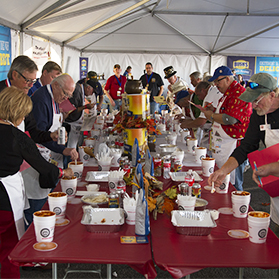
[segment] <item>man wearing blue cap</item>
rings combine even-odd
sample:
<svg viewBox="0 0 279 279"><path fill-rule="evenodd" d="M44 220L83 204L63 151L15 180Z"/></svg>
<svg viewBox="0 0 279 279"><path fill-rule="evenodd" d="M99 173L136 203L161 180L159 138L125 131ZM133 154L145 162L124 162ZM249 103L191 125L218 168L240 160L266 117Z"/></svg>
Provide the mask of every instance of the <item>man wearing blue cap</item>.
<svg viewBox="0 0 279 279"><path fill-rule="evenodd" d="M245 90L238 82L234 80L233 74L229 68L225 66L221 66L216 69L212 78L209 79L209 82L214 82L214 83L218 89L223 95L220 99L215 112L209 110L203 113L212 123L213 121L212 130L212 145L213 157L215 158L217 166L221 168L234 150L240 143L244 136L248 127L250 119L250 115L252 114L252 108L251 104L238 99ZM242 190L243 177L243 173L242 169L246 165L242 166L238 169L239 173L231 172L231 182L238 190Z"/></svg>

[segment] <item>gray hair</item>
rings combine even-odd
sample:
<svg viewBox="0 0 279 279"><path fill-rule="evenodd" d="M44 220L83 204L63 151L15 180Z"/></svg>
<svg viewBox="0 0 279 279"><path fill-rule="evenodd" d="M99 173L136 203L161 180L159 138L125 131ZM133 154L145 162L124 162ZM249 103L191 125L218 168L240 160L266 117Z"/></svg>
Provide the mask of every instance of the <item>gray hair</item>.
<svg viewBox="0 0 279 279"><path fill-rule="evenodd" d="M66 84L72 81L73 82L74 82L71 77L71 76L67 74L63 74L53 79L51 83L52 84L56 82L63 88L64 88Z"/></svg>
<svg viewBox="0 0 279 279"><path fill-rule="evenodd" d="M202 74L198 71L191 73L190 76L191 78L191 76L195 78L196 79L201 79L202 81Z"/></svg>
<svg viewBox="0 0 279 279"><path fill-rule="evenodd" d="M22 74L25 71L29 71L27 72L33 73L34 71L38 71L38 68L34 61L29 58L29 57L24 55L20 55L14 59L9 70L8 75L7 75L10 80L12 80L12 75L13 71L16 71Z"/></svg>

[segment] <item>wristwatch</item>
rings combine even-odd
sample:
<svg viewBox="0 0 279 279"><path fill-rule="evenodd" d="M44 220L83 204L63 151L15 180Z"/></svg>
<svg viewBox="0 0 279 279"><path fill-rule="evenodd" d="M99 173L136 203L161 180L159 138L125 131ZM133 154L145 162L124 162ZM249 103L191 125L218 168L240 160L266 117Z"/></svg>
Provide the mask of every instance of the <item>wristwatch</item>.
<svg viewBox="0 0 279 279"><path fill-rule="evenodd" d="M210 118L211 122L214 122L213 116L214 114L213 112Z"/></svg>

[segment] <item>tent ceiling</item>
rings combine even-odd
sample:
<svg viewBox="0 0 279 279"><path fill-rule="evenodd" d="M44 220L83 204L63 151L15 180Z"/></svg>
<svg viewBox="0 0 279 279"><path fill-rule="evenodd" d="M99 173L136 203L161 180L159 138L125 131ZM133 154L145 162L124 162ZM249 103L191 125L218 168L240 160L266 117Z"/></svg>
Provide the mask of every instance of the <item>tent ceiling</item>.
<svg viewBox="0 0 279 279"><path fill-rule="evenodd" d="M40 35L45 38L88 52L135 52L212 54L233 55L279 55L278 45L279 39L279 0L273 0L188 0L144 0L128 0L38 0L34 1L26 0L1 0L0 23L16 29L25 31L29 34Z"/></svg>

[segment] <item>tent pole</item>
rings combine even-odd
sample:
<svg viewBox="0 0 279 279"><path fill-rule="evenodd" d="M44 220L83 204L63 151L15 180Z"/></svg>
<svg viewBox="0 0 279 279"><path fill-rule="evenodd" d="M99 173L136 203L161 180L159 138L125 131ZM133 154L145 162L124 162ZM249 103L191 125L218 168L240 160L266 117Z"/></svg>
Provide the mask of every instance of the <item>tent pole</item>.
<svg viewBox="0 0 279 279"><path fill-rule="evenodd" d="M20 39L19 44L19 55L23 55L23 38L24 32L22 31L20 31L19 35Z"/></svg>
<svg viewBox="0 0 279 279"><path fill-rule="evenodd" d="M61 49L61 62L62 72L64 72L64 48L65 48L64 44L62 44Z"/></svg>
<svg viewBox="0 0 279 279"><path fill-rule="evenodd" d="M212 59L212 54L209 54L209 74L211 75Z"/></svg>

